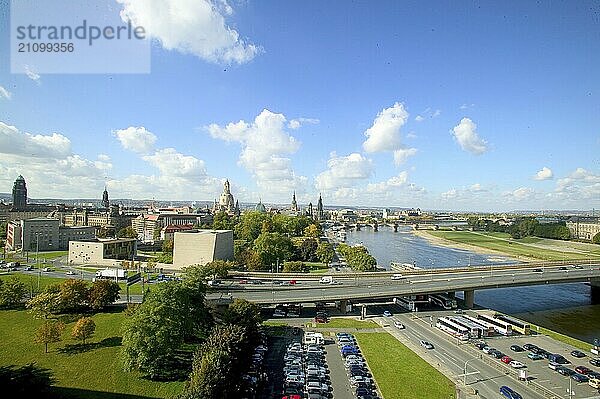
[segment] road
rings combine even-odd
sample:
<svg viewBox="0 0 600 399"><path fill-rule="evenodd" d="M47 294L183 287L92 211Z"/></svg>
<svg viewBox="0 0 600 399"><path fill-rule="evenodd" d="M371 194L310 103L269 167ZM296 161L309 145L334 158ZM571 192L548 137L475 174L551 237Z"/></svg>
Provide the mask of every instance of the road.
<svg viewBox="0 0 600 399"><path fill-rule="evenodd" d="M349 299L369 299L447 292L545 284L576 282L586 282L600 278L600 263L582 264L576 268L572 266L548 266L538 269L525 266L518 268L508 268L492 267L485 269L432 272L410 274L401 280L391 280L389 273L381 277L336 278L340 285L319 284L318 280L297 280L295 285L282 287L270 284L255 285L230 283L220 288L220 291L226 291L234 297L243 298L260 304L325 301ZM212 293L207 296L212 299L219 297L223 293Z"/></svg>

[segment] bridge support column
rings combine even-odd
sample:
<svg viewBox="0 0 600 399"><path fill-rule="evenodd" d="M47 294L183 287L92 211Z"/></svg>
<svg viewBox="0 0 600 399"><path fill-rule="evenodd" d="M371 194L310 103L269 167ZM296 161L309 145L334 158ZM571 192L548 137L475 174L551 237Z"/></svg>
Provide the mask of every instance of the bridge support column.
<svg viewBox="0 0 600 399"><path fill-rule="evenodd" d="M347 305L348 301L346 300L340 300L339 303L340 311L342 314L346 314L347 312Z"/></svg>
<svg viewBox="0 0 600 399"><path fill-rule="evenodd" d="M362 306L361 304L361 314L360 319L363 320L366 318L367 310L367 306L363 304Z"/></svg>
<svg viewBox="0 0 600 399"><path fill-rule="evenodd" d="M464 303L466 308L468 309L472 309L474 306L474 290L465 290L464 293Z"/></svg>
<svg viewBox="0 0 600 399"><path fill-rule="evenodd" d="M356 226L356 231L361 231L361 227L360 224L357 223Z"/></svg>
<svg viewBox="0 0 600 399"><path fill-rule="evenodd" d="M591 291L591 303L594 304L600 304L600 279L591 279L591 285L590 283Z"/></svg>
<svg viewBox="0 0 600 399"><path fill-rule="evenodd" d="M394 224L393 228L394 230L394 232L398 232L398 224Z"/></svg>

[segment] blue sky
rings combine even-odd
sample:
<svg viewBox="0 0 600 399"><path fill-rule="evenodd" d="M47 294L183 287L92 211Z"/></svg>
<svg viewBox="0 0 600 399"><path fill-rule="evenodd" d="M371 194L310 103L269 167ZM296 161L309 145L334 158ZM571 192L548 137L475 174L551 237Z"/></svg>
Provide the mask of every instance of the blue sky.
<svg viewBox="0 0 600 399"><path fill-rule="evenodd" d="M102 1L113 19L122 10L152 35L151 74L10 74L9 1L0 0L0 192L9 192L18 173L26 177L31 197L98 198L106 181L112 198L210 200L219 194L225 177L231 181L234 194L243 201L289 202L294 189L302 203L314 202L321 192L325 204L417 207L456 210L576 209L600 208L600 7L597 2L422 2L418 1L344 2L216 1L208 8L204 0Z"/></svg>

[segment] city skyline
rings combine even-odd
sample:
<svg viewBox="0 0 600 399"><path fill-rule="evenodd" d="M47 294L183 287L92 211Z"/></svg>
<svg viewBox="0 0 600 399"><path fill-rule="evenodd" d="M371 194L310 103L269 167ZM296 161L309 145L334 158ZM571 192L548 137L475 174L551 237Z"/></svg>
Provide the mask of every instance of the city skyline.
<svg viewBox="0 0 600 399"><path fill-rule="evenodd" d="M34 65L27 75L11 75L8 63L0 63L0 192L9 192L18 174L25 176L31 198L99 198L105 185L113 198L200 201L217 199L227 177L239 202L289 203L294 190L299 203L314 202L321 192L325 206L340 205L483 211L590 209L600 207L600 117L597 98L600 87L594 72L600 56L596 13L590 13L591 2L543 5L510 3L452 4L432 3L427 7L409 3L388 2L337 7L332 3L279 4L274 2L214 3L180 1L170 18L156 18L144 7L159 7L158 2L106 1L106 15L126 14L146 27L153 37L151 74L143 75L37 75ZM8 13L4 13L0 31L8 36ZM0 42L0 53L8 54L8 42ZM183 22L182 14L198 16ZM207 16L215 26L205 26ZM160 7L174 6L169 0Z"/></svg>

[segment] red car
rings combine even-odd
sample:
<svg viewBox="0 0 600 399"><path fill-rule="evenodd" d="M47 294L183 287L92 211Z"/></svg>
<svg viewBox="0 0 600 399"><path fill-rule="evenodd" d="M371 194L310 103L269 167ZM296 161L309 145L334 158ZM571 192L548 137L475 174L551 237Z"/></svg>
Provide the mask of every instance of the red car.
<svg viewBox="0 0 600 399"><path fill-rule="evenodd" d="M508 364L513 360L511 357L507 356L503 356L501 359L502 362Z"/></svg>
<svg viewBox="0 0 600 399"><path fill-rule="evenodd" d="M289 395L289 396L287 395L282 397L282 399L302 399L300 395L295 394L293 395Z"/></svg>
<svg viewBox="0 0 600 399"><path fill-rule="evenodd" d="M575 366L575 371L581 374L587 375L591 370L588 368L584 366L577 366L576 368Z"/></svg>
<svg viewBox="0 0 600 399"><path fill-rule="evenodd" d="M316 323L327 323L327 321L328 321L326 317L318 315L318 316L314 317L316 318L314 319Z"/></svg>

